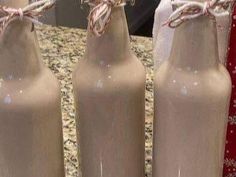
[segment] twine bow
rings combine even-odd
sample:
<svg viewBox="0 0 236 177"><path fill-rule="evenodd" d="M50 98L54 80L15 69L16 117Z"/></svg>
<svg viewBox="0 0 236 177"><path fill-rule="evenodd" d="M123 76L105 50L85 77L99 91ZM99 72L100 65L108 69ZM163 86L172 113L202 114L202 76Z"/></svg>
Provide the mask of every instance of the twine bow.
<svg viewBox="0 0 236 177"><path fill-rule="evenodd" d="M40 17L42 13L54 6L55 2L55 0L39 0L39 1L32 3L23 8L16 9L14 8L4 6L0 6L0 35L1 35L9 24L14 21L20 19L18 20L23 20L25 19L30 21L34 24L42 24L38 21L38 17Z"/></svg>
<svg viewBox="0 0 236 177"><path fill-rule="evenodd" d="M171 15L167 21L162 25L167 25L171 28L175 28L180 26L180 25L186 21L202 16L208 16L212 18L223 15L228 8L229 8L231 4L233 4L235 0L212 0L205 2L188 1L184 0L172 0L172 3L173 9L176 9ZM224 10L219 10L219 9L223 9Z"/></svg>
<svg viewBox="0 0 236 177"><path fill-rule="evenodd" d="M125 6L127 1L131 1L131 5L134 5L135 1L133 0L126 0L126 1L122 0L116 1L118 0L99 0L101 1L97 3L93 3L89 0L81 0L81 3L85 3L89 4L92 8L90 12L88 17L89 23L89 27L93 34L99 37L100 36L103 34L104 34L105 30L111 19L111 15L112 9L116 7L120 7Z"/></svg>

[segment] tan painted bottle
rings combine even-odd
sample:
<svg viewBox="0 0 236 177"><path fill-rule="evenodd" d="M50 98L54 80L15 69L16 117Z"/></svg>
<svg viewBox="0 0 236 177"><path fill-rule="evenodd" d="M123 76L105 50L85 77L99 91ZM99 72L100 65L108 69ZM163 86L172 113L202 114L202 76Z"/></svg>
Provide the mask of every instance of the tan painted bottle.
<svg viewBox="0 0 236 177"><path fill-rule="evenodd" d="M0 177L64 177L64 165L62 135L62 124L60 106L60 94L58 82L51 72L46 68L42 64L35 32L31 32L32 26L31 22L18 20L11 23L6 29L0 38L0 127ZM18 8L25 6L29 2L26 0L0 0L0 5L6 5L11 7Z"/></svg>
<svg viewBox="0 0 236 177"><path fill-rule="evenodd" d="M230 93L231 93L231 82L227 71L223 65L219 63L219 58L217 48L216 26L214 20L209 19L209 17L201 17L183 23L175 32L173 46L169 60L162 64L155 74L155 109L154 132L153 174L153 177L221 177L223 165L223 154Z"/></svg>
<svg viewBox="0 0 236 177"><path fill-rule="evenodd" d="M89 30L88 35L88 39L85 57L78 65L73 76L73 81L76 104L77 118L78 119L79 141L81 159L82 177L144 177L144 136L145 98L145 71L143 66L133 54L130 49L129 38L126 19L124 9L120 7L113 9L111 21L104 35L100 37L93 36Z"/></svg>

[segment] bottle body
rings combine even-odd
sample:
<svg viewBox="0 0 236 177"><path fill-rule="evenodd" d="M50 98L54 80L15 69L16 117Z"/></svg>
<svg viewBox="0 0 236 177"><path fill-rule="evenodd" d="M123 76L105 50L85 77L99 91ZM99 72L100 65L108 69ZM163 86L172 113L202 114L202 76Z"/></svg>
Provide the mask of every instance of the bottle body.
<svg viewBox="0 0 236 177"><path fill-rule="evenodd" d="M1 101L0 106L0 155L1 153L0 162L1 165L0 172L1 177L42 177L64 177L64 167L62 126L60 104L60 91L58 83L50 71L44 69L38 75L32 78L18 78L7 81L1 81L1 92L0 97Z"/></svg>
<svg viewBox="0 0 236 177"><path fill-rule="evenodd" d="M139 60L130 52L123 53L122 48L128 50L125 45L119 45L128 39L126 21L123 9L120 8L113 11L111 23L106 32L102 37L95 39L95 42L90 43L91 38L88 41L87 51L90 51L90 54L86 54L84 59L78 65L73 75L73 83L76 105L78 132L78 138L80 149L80 154L82 173L82 177L99 177L103 176L114 177L144 177L144 147L145 143L144 132L145 102L145 71L143 66ZM92 45L97 42L101 45L98 47ZM124 31L126 38L119 37L123 35ZM113 29L117 30L122 33L116 33ZM118 45L111 45L113 41ZM99 50L92 50L93 47ZM124 23L125 29L122 28Z"/></svg>
<svg viewBox="0 0 236 177"><path fill-rule="evenodd" d="M178 28L175 34L171 57L158 70L155 75L155 108L154 131L153 177L167 177L171 176L188 177L219 177L222 175L223 161L223 157L229 100L231 89L231 83L229 75L224 66L219 63L217 51L217 43L215 23L204 17L187 22ZM212 45L206 49L206 46L209 46L208 42ZM204 31L202 26L205 26Z"/></svg>
<svg viewBox="0 0 236 177"><path fill-rule="evenodd" d="M156 101L155 101L154 146L154 154L153 158L154 162L154 167L153 171L154 177L159 177L176 176L185 177L190 176L195 177L200 176L207 177L211 176L220 177L222 171L224 146L225 140L225 133L227 120L228 106L228 100L230 87L224 85L229 85L230 81L223 66L220 66L219 70L211 71L210 73L194 75L194 71L187 76L183 76L187 73L176 70L165 77L165 82L161 77L162 74L170 69L169 66L163 65L157 73L155 81L155 97Z"/></svg>
<svg viewBox="0 0 236 177"><path fill-rule="evenodd" d="M10 23L1 35L0 40L0 60L1 64L0 69L0 154L0 177L64 177L64 167L63 144L61 111L60 90L58 81L48 69L44 67L42 63L37 40L34 31L31 31L32 25L30 22L17 20ZM12 3L11 6L15 3L20 6L28 3L23 0L21 1L6 1Z"/></svg>
<svg viewBox="0 0 236 177"><path fill-rule="evenodd" d="M84 64L80 63L80 66L75 74L74 82L77 116L78 120L79 139L82 173L83 177L89 177L110 176L115 177L121 176L144 177L144 113L145 115L144 104L145 80L143 68L132 66L132 63L125 63L119 66L113 66L109 69L91 68ZM132 75L133 71L137 73L137 75ZM129 75L132 77L127 77Z"/></svg>

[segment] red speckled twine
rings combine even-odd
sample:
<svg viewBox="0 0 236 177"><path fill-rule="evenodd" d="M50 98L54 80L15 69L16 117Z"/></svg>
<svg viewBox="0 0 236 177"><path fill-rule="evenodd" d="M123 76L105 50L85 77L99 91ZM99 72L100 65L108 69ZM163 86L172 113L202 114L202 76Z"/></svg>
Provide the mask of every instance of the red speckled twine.
<svg viewBox="0 0 236 177"><path fill-rule="evenodd" d="M186 21L202 16L208 16L212 18L223 15L227 10L229 10L231 6L235 3L235 0L212 0L204 2L189 1L181 0L172 0L172 3L173 9L176 9L171 15L167 21L162 25L167 25L171 28L176 28Z"/></svg>
<svg viewBox="0 0 236 177"><path fill-rule="evenodd" d="M99 37L100 36L103 34L104 34L106 27L109 23L111 19L111 15L112 9L116 7L120 7L125 6L127 1L130 1L131 5L134 5L135 1L136 0L118 0L120 1L114 0L101 0L98 2L95 1L97 0L81 0L81 3L86 3L90 5L91 6L91 10L88 17L89 23L89 27L93 34Z"/></svg>
<svg viewBox="0 0 236 177"><path fill-rule="evenodd" d="M16 20L28 20L32 22L34 24L41 24L38 20L38 16L39 18L42 14L44 12L49 9L53 7L55 3L55 0L39 0L39 1L32 3L23 8L21 8L17 9L5 6L0 6L0 35L2 35L2 34L8 25L12 22Z"/></svg>

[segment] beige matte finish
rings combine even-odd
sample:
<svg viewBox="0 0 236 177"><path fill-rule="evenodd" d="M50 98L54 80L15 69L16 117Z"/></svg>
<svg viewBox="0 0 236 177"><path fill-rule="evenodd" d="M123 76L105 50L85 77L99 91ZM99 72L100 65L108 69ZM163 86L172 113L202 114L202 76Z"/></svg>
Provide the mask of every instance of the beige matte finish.
<svg viewBox="0 0 236 177"><path fill-rule="evenodd" d="M0 177L64 177L62 126L60 103L60 91L58 82L51 72L46 68L42 64L37 40L36 39L35 32L31 32L32 26L30 22L15 21L8 26L6 30L0 38L0 126ZM27 0L12 0L2 1L0 0L0 4L18 8L27 4Z"/></svg>
<svg viewBox="0 0 236 177"><path fill-rule="evenodd" d="M230 31L231 25L231 14L228 12L227 11L224 15L220 16L218 16L216 20L217 22L217 30L218 46L219 50L218 48L220 62L225 65L226 65L227 61L228 50L229 40Z"/></svg>
<svg viewBox="0 0 236 177"><path fill-rule="evenodd" d="M76 105L79 140L82 172L82 177L144 177L144 140L145 94L145 71L143 66L137 58L132 53L130 49L129 38L126 19L123 8L115 8L112 13L112 19L104 35L97 38L88 31L88 37L87 48L84 60L79 63L73 75L73 81Z"/></svg>
<svg viewBox="0 0 236 177"><path fill-rule="evenodd" d="M155 74L155 109L154 132L153 176L154 177L221 177L222 175L224 146L230 94L231 92L231 83L229 75L227 71L223 65L219 63L219 58L217 48L216 26L214 20L211 20L207 17L201 17L184 23L176 29L170 59L162 64Z"/></svg>

